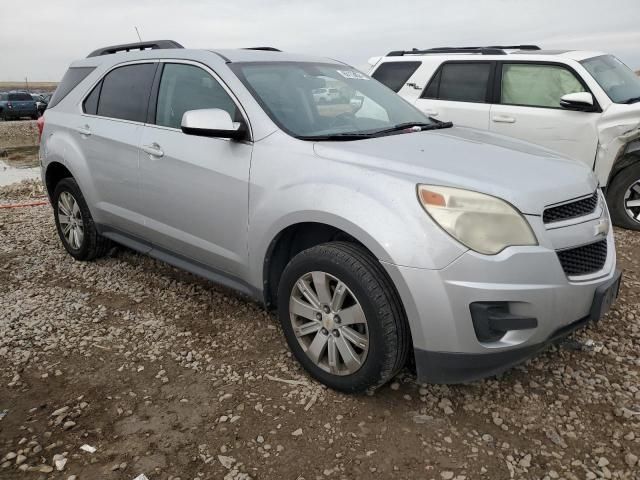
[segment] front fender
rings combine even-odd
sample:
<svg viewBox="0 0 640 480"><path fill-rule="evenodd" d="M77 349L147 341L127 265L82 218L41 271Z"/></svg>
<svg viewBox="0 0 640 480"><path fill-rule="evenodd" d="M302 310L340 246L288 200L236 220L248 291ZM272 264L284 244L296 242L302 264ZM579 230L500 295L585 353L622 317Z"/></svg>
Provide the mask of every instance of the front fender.
<svg viewBox="0 0 640 480"><path fill-rule="evenodd" d="M316 171L315 175L282 185L277 189L263 189L259 198L253 197L250 203L249 234L249 249L251 284L262 287L264 259L273 240L288 227L299 223L310 222L325 224L342 230L359 241L381 261L397 265L431 269L441 269L463 254L466 248L454 241L431 221L418 202L415 182L405 178L397 178L380 173L368 171L360 184L355 185L354 180L358 175L339 175L325 176Z"/></svg>

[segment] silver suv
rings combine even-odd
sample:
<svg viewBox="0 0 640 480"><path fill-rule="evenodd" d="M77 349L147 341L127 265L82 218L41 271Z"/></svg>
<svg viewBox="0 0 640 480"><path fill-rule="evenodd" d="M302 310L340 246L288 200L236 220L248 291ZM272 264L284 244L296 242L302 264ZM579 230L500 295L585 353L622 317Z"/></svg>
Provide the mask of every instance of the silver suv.
<svg viewBox="0 0 640 480"><path fill-rule="evenodd" d="M386 87L350 66L333 60L287 54L268 48L233 50L188 50L169 40L104 48L71 65L46 111L41 140L42 175L50 196L58 232L66 251L80 261L105 255L113 241L239 291L276 309L288 343L296 358L313 377L337 390L357 392L383 385L413 357L419 381L451 383L469 381L500 372L543 349L547 344L602 316L616 297L620 280L607 207L593 174L586 166L527 143L432 120ZM324 103L314 98L314 91L329 86L341 92L336 102Z"/></svg>

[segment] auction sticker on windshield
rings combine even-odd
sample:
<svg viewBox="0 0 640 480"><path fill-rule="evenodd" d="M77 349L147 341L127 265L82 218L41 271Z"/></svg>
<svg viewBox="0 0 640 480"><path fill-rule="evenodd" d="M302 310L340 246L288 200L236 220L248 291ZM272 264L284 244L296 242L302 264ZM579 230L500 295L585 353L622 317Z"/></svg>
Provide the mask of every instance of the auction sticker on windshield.
<svg viewBox="0 0 640 480"><path fill-rule="evenodd" d="M360 72L351 70L337 70L337 72L345 78L352 79L368 80L370 78Z"/></svg>

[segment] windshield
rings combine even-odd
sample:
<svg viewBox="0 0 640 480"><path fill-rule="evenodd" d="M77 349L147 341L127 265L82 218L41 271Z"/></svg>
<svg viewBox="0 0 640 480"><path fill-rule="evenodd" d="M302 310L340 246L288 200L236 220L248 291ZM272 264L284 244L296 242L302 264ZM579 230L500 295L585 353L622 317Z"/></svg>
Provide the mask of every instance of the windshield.
<svg viewBox="0 0 640 480"><path fill-rule="evenodd" d="M622 62L614 56L610 55L604 55L581 61L581 63L603 89L613 102L618 103L626 103L640 101L640 78Z"/></svg>
<svg viewBox="0 0 640 480"><path fill-rule="evenodd" d="M401 124L417 123L429 125L435 123L414 107L383 85L351 67L343 65L303 62L252 62L231 64L232 69L275 123L287 133L302 139L323 139L337 135L364 135L385 131Z"/></svg>

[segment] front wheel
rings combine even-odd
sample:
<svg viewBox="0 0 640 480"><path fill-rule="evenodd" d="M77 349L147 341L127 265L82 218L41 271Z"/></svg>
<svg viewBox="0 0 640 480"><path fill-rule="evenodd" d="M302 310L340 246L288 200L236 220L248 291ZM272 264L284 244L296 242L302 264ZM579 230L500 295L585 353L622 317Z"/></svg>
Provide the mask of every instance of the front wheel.
<svg viewBox="0 0 640 480"><path fill-rule="evenodd" d="M607 188L607 201L613 223L618 226L633 230L640 230L640 163L634 163L617 173L610 183Z"/></svg>
<svg viewBox="0 0 640 480"><path fill-rule="evenodd" d="M407 323L397 292L379 262L359 245L343 242L333 242L310 248L296 255L285 268L278 288L278 314L288 344L298 361L316 379L334 389L346 392L361 392L379 387L391 379L406 362L410 341Z"/></svg>

